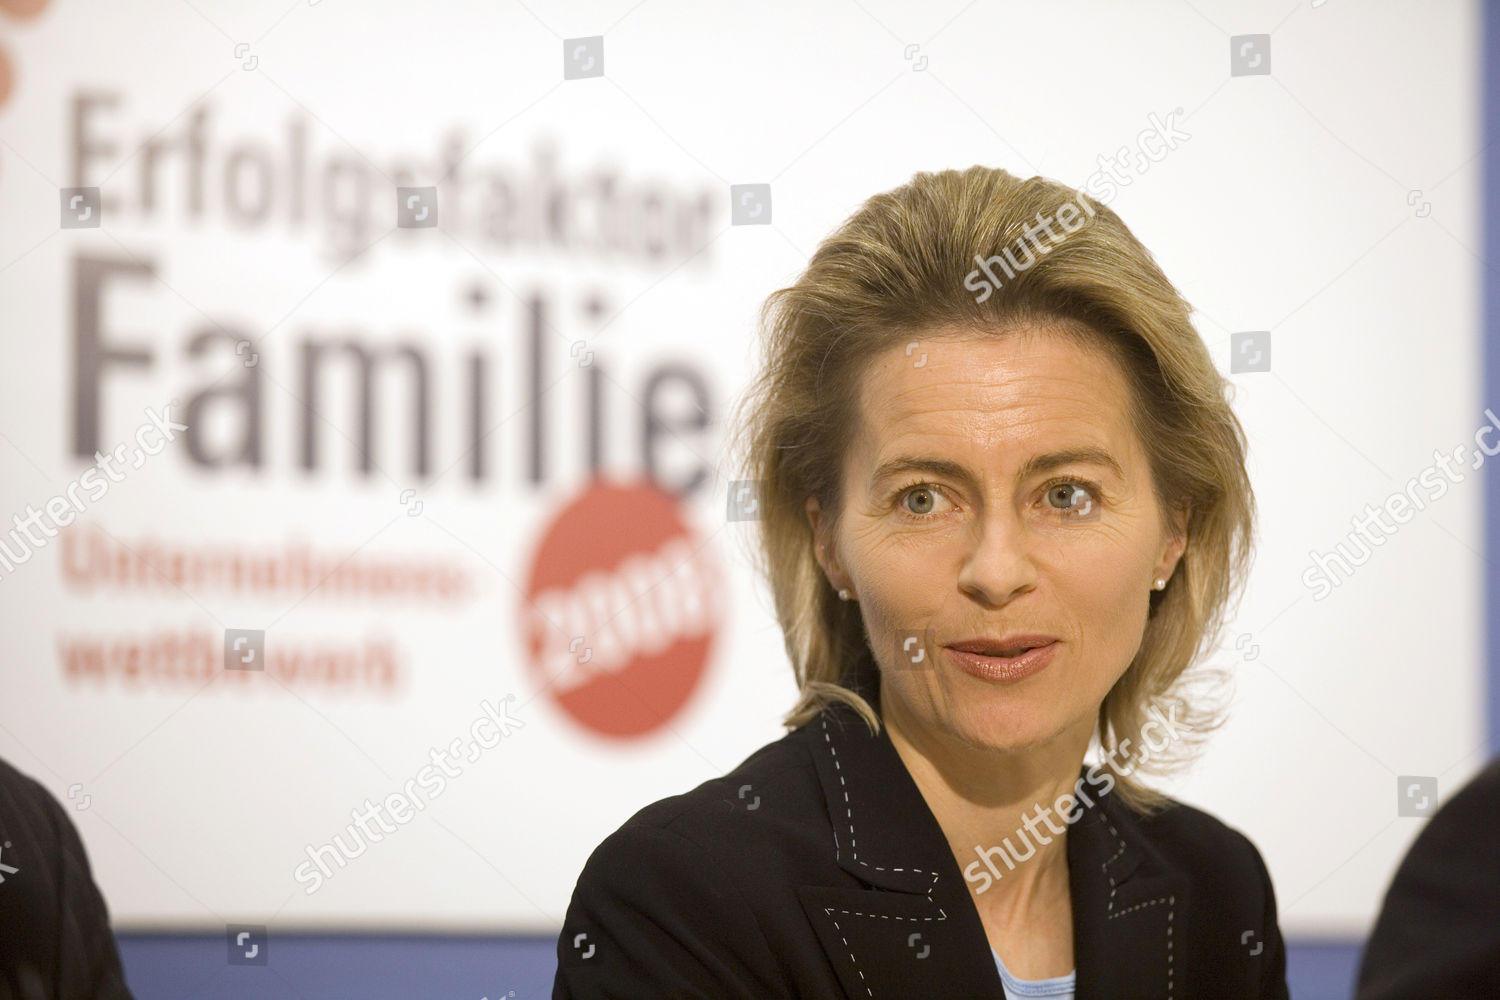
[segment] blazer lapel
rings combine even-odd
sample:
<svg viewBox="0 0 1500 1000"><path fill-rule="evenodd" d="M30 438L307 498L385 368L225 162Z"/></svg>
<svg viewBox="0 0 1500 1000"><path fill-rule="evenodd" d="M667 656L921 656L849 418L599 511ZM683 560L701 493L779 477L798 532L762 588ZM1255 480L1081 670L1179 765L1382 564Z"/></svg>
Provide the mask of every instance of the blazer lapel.
<svg viewBox="0 0 1500 1000"><path fill-rule="evenodd" d="M885 732L873 738L863 720L847 706L834 705L808 726L810 743L832 825L834 853L839 867L865 884L860 888L800 886L798 897L849 998L881 999L917 996L1005 997L984 929L945 836Z"/></svg>
<svg viewBox="0 0 1500 1000"><path fill-rule="evenodd" d="M837 702L806 727L833 832L831 849L840 868L864 884L859 888L802 885L797 894L848 997L872 1000L919 995L1004 999L1004 992L979 914L944 834L883 728L876 737L853 710ZM1079 787L1092 801L1070 825L1067 846L1078 997L1182 997L1179 917L1191 889L1184 873L1154 849L1134 814L1110 794L1097 795L1081 770Z"/></svg>
<svg viewBox="0 0 1500 1000"><path fill-rule="evenodd" d="M1184 932L1177 919L1186 907L1190 885L1185 873L1158 853L1141 830L1138 819L1108 793L1070 825L1067 846L1075 941L1076 995L1080 997L1146 997L1171 999L1182 996L1180 941Z"/></svg>

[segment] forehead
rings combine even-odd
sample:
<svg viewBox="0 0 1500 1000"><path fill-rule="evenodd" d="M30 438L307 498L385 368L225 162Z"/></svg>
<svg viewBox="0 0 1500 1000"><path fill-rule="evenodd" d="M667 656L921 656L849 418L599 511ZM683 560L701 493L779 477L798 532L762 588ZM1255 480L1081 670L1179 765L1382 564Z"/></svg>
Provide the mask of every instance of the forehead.
<svg viewBox="0 0 1500 1000"><path fill-rule="evenodd" d="M1117 359L1102 345L1083 343L1053 328L1026 324L997 333L939 329L889 348L871 362L861 381L859 435L872 460L879 461L893 448L909 449L920 446L1015 451L1017 460L1024 460L1024 452L1054 447L1098 446L1126 462L1134 454L1135 442L1128 383Z"/></svg>

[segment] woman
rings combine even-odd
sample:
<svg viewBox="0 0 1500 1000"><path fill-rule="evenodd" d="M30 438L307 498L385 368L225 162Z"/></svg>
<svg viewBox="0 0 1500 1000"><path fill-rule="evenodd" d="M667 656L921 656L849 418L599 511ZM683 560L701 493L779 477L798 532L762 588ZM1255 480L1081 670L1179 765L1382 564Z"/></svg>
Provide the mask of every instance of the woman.
<svg viewBox="0 0 1500 1000"><path fill-rule="evenodd" d="M1184 693L1185 671L1214 638L1247 567L1254 512L1242 431L1183 299L1114 212L1061 184L980 167L928 174L870 200L819 248L802 278L767 301L765 367L746 402L744 444L758 494L763 559L801 692L785 737L759 750L728 775L644 808L598 847L579 878L561 935L554 997L1286 997L1285 959L1271 883L1258 850L1238 831L1145 785L1140 774L1163 770L1217 723L1221 709Z"/></svg>

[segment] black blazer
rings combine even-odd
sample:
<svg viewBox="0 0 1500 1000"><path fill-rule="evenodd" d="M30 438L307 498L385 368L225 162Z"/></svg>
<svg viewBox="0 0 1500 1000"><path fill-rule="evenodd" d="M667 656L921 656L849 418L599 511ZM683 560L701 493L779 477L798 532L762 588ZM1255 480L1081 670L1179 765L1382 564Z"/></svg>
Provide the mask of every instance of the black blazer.
<svg viewBox="0 0 1500 1000"><path fill-rule="evenodd" d="M835 703L816 719L758 750L729 774L643 808L597 847L577 881L559 941L553 998L862 998L1004 998L1003 987L977 909L944 834L883 728L876 738L850 707ZM1284 954L1271 881L1256 848L1243 835L1203 812L1179 803L1146 820L1088 783L1094 804L1071 824L1067 840L1078 998L1288 998Z"/></svg>
<svg viewBox="0 0 1500 1000"><path fill-rule="evenodd" d="M67 810L39 783L0 759L0 998L20 1000L130 1000L104 900L94 881L86 853Z"/></svg>

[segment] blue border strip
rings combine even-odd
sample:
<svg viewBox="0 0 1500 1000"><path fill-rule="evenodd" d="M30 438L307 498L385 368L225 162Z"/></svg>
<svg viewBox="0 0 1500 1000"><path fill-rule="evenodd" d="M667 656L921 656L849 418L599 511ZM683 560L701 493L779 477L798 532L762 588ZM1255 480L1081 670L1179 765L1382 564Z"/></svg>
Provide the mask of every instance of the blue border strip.
<svg viewBox="0 0 1500 1000"><path fill-rule="evenodd" d="M1483 28L1482 77L1482 136L1486 144L1482 155L1483 249L1483 315L1482 319L1483 385L1485 404L1492 407L1500 398L1500 283L1490 262L1500 260L1500 165L1494 146L1500 138L1500 3L1482 3ZM1485 650L1488 684L1488 745L1490 757L1500 755L1500 529L1500 461L1486 462L1483 489L1485 576L1484 612L1485 618Z"/></svg>
<svg viewBox="0 0 1500 1000"><path fill-rule="evenodd" d="M442 934L277 933L272 929L264 965L228 965L229 943L224 934L122 933L117 938L128 987L138 1000L154 998L209 997L218 1000L405 1000L415 997L534 1000L551 996L557 965L556 936L502 936Z"/></svg>
<svg viewBox="0 0 1500 1000"><path fill-rule="evenodd" d="M506 998L508 993L529 1000L551 996L557 961L555 937L392 934L277 934L272 931L268 966L228 966L226 937L221 934L121 933L117 938L129 988L139 1000L157 997L212 997L216 1000L339 1000L356 995L364 1000L408 1000L412 997ZM1345 998L1351 995L1363 943L1337 940L1293 939L1287 941L1288 979L1293 997Z"/></svg>

